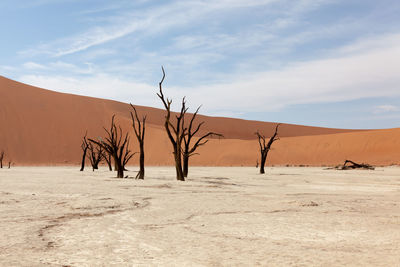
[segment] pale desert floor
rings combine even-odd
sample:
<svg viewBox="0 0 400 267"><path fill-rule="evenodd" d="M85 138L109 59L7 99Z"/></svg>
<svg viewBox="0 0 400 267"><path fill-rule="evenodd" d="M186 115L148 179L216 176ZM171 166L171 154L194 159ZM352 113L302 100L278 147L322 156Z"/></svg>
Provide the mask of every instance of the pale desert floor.
<svg viewBox="0 0 400 267"><path fill-rule="evenodd" d="M0 266L220 266L400 266L400 168L380 168L374 171L338 171L319 168L267 168L267 175L258 175L256 168L192 168L189 180L185 182L174 181L174 168L148 167L146 181L113 178L115 174L103 169L94 173L90 171L79 172L78 168L64 167L45 168L17 167L0 170ZM127 172L132 177L135 172Z"/></svg>

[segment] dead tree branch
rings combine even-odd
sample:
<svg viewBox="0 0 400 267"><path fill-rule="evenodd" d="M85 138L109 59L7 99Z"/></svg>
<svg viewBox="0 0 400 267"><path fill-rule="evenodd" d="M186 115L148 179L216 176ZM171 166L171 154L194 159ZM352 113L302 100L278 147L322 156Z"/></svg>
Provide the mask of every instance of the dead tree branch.
<svg viewBox="0 0 400 267"><path fill-rule="evenodd" d="M197 126L194 126L196 117L201 107L200 105L193 114L190 120L189 124L187 128L187 133L183 137L183 149L182 153L183 157L183 171L184 177L188 177L189 162L189 158L194 155L199 154L195 152L197 148L206 144L211 137L223 137L223 135L218 133L213 132L209 132L199 137L195 143L191 147L192 138L197 134L198 134L204 122L200 122ZM185 123L183 121L182 125L183 129L185 127Z"/></svg>
<svg viewBox="0 0 400 267"><path fill-rule="evenodd" d="M105 152L103 153L103 157L106 162L108 166L110 171L112 171L112 157L109 153Z"/></svg>

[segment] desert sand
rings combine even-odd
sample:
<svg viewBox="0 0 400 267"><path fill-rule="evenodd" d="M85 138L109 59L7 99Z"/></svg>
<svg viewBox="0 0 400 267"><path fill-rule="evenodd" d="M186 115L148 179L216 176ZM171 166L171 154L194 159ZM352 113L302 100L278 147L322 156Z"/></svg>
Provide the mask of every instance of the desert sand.
<svg viewBox="0 0 400 267"><path fill-rule="evenodd" d="M145 181L113 178L116 174L105 170L79 172L77 167L18 167L0 170L0 266L245 266L400 266L400 167L379 168L374 171L341 171L318 168L267 168L267 174L259 175L256 168L195 167L190 169L190 177L187 182L176 182L173 167L148 167ZM136 172L130 171L127 175L134 176Z"/></svg>
<svg viewBox="0 0 400 267"><path fill-rule="evenodd" d="M6 152L5 164L11 161L17 166L53 166L78 165L81 158L81 139L87 130L89 137L97 138L104 135L103 126L108 127L112 115L116 114L118 122L133 135L129 113L130 109L128 104L109 100L59 93L31 86L0 77L0 149ZM279 131L280 140L274 144L267 161L267 165L309 165L314 166L342 164L346 159L378 165L400 164L400 129L392 129L359 131L344 129L334 129L287 124L281 124ZM276 123L215 117L199 116L198 119L205 122L203 131L213 131L223 134L225 138L220 140L216 139L200 149L201 154L192 158L191 164L199 166L255 166L259 157L258 144L254 132L259 130L267 136L272 134ZM160 109L138 106L139 114L148 116L147 134L145 139L146 165L158 166L173 165L171 154L172 149L163 127L164 111ZM131 150L138 151L137 143L133 139ZM134 157L130 164L137 164L138 157ZM158 89L155 83L155 94ZM164 91L167 95L168 87ZM127 103L133 100L127 99Z"/></svg>

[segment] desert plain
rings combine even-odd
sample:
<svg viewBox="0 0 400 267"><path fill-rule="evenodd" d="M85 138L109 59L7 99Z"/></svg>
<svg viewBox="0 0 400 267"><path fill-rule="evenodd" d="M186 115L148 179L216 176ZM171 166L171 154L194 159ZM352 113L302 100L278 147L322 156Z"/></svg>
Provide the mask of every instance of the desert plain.
<svg viewBox="0 0 400 267"><path fill-rule="evenodd" d="M265 175L260 175L255 167L194 167L190 169L190 176L187 182L176 181L174 167L147 167L145 180L118 179L104 167L95 172L89 171L79 172L79 167L16 167L0 170L0 266L348 266L400 266L400 167L378 168L374 171L360 170L342 171L325 169L321 167L268 167ZM130 167L127 175L135 177L135 167Z"/></svg>

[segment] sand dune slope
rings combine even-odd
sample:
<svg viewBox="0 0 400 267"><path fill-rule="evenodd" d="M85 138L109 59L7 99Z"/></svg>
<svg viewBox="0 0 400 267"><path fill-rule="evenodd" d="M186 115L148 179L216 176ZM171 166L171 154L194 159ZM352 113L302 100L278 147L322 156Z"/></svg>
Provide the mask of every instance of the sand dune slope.
<svg viewBox="0 0 400 267"><path fill-rule="evenodd" d="M395 129L381 130L336 134L312 136L290 137L282 138L274 143L267 160L268 165L309 165L313 166L330 165L336 165L344 162L346 159L378 165L386 165L400 164L400 128ZM210 146L214 146L214 151L207 148L201 149L201 155L217 165L223 165L222 162L237 162L231 166L255 166L259 155L257 141L253 140L243 141L245 140L212 140ZM202 157L193 158L192 162L198 165L206 164Z"/></svg>
<svg viewBox="0 0 400 267"><path fill-rule="evenodd" d="M11 161L19 165L65 165L78 164L80 159L80 145L82 136L87 132L90 137L96 138L104 135L103 127L109 124L111 116L115 113L119 124L131 132L129 109L129 104L107 100L81 96L59 93L27 85L0 77L0 149L5 150L7 157L6 162ZM297 164L312 165L335 164L347 158L382 164L398 163L400 147L398 140L399 130L361 131L334 129L283 124L280 129L281 140L276 145L270 156L270 164ZM257 129L269 136L273 131L275 123L216 117L199 116L199 121L205 121L203 131L213 131L221 133L226 137L222 140L214 140L201 149L201 155L192 158L192 163L196 165L210 165L227 166L254 165L258 156L258 145L254 133ZM171 147L162 126L165 111L154 108L138 106L139 113L148 115L148 124L146 140L146 163L152 165L171 165ZM131 149L138 150L134 141ZM135 164L136 159L131 163Z"/></svg>

